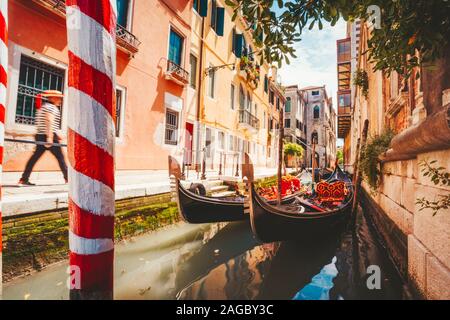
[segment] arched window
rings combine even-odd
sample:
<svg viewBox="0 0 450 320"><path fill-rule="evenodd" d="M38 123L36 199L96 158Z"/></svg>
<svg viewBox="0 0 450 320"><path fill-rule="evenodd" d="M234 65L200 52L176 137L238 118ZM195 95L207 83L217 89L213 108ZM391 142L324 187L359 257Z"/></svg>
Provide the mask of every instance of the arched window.
<svg viewBox="0 0 450 320"><path fill-rule="evenodd" d="M313 110L314 115L314 119L319 119L320 117L320 107L317 105L316 105Z"/></svg>
<svg viewBox="0 0 450 320"><path fill-rule="evenodd" d="M246 101L245 95L242 85L240 85L239 96L239 106L241 110L243 110L245 109Z"/></svg>
<svg viewBox="0 0 450 320"><path fill-rule="evenodd" d="M311 136L311 143L319 144L318 143L318 135L317 131L314 131Z"/></svg>
<svg viewBox="0 0 450 320"><path fill-rule="evenodd" d="M291 98L289 97L287 97L285 105L285 112L289 112L287 113L291 112Z"/></svg>

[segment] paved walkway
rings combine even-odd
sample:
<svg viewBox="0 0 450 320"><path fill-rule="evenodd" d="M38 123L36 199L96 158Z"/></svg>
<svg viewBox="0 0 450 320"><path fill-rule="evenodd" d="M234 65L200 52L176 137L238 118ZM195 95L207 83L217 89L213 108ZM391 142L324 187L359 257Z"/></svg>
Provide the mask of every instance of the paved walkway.
<svg viewBox="0 0 450 320"><path fill-rule="evenodd" d="M20 177L21 173L11 172L4 172L2 178L3 183L2 194L2 212L4 217L19 215L51 210L67 208L68 194L68 185L65 185L61 172L33 172L30 178L31 182L36 183L36 186L19 187L17 183ZM149 170L145 171L120 171L116 172L116 200L137 197L153 195L169 192L170 188L169 180L167 170ZM258 178L275 174L275 168L255 168L255 177L259 177ZM207 171L206 175L208 180L215 180L219 179L228 180L236 180L236 178L231 176L218 176L217 171L211 172ZM191 171L189 175L189 180L198 180L196 172Z"/></svg>

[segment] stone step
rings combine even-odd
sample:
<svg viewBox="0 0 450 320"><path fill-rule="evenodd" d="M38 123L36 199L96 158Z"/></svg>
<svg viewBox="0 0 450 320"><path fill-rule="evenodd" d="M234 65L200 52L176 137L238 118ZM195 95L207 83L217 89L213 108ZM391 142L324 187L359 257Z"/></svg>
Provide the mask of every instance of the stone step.
<svg viewBox="0 0 450 320"><path fill-rule="evenodd" d="M211 187L210 191L214 194L215 193L226 191L230 190L229 189L229 187L225 185L221 185L217 186Z"/></svg>
<svg viewBox="0 0 450 320"><path fill-rule="evenodd" d="M211 197L216 198L226 197L230 196L234 196L236 193L233 191L225 191L221 192L217 192L211 195Z"/></svg>
<svg viewBox="0 0 450 320"><path fill-rule="evenodd" d="M216 186L220 186L223 185L223 181L221 180L208 180L207 182L210 187L212 188Z"/></svg>

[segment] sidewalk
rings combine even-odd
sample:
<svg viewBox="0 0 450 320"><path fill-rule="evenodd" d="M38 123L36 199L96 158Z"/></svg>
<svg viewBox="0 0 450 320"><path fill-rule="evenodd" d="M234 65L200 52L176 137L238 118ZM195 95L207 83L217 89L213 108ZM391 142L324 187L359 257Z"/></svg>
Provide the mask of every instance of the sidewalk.
<svg viewBox="0 0 450 320"><path fill-rule="evenodd" d="M18 187L17 183L22 173L14 172L4 172L2 178L3 183L2 192L2 213L4 217L8 217L45 211L67 208L68 198L68 185L64 184L63 178L61 172L33 172L30 178L31 182L36 183L36 186L24 187ZM149 170L145 171L116 171L116 200L153 195L170 192L170 187L168 174L167 170ZM223 176L219 177L217 171L206 171L207 181L222 180L235 181L237 178L230 176ZM255 168L255 178L260 178L276 174L276 168ZM191 171L188 177L190 181L198 181L196 172Z"/></svg>

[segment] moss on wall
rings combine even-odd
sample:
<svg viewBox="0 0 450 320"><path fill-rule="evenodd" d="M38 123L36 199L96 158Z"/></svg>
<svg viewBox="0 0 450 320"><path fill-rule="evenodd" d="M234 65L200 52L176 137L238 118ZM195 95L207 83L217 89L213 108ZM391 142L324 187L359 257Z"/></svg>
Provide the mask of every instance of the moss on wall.
<svg viewBox="0 0 450 320"><path fill-rule="evenodd" d="M30 272L34 270L39 270L48 265L66 259L68 254L68 210L57 211L5 220L3 231L3 266L4 280L7 281L13 278ZM122 200L116 202L115 241L157 229L161 227L175 223L179 220L177 207L176 203L170 202L170 194Z"/></svg>

